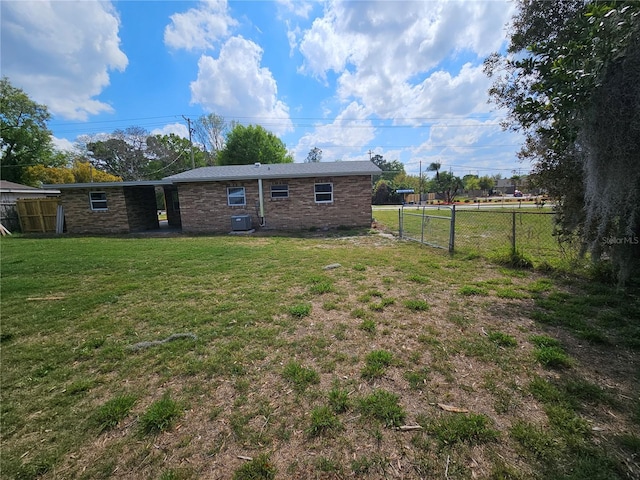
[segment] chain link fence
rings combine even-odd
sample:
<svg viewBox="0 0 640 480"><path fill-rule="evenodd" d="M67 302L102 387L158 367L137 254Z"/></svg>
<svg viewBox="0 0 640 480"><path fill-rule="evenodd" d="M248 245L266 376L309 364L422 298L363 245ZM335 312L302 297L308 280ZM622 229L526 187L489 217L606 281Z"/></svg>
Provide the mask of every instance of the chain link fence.
<svg viewBox="0 0 640 480"><path fill-rule="evenodd" d="M448 206L431 207L427 206L409 206L397 209L397 224L390 211L377 211L376 216L386 217L386 224L392 228L396 225L401 238L420 242L427 245L459 252L489 256L493 254L516 252L530 258L537 263L545 262L551 264L575 254L561 245L554 234L554 211L537 207L512 209L499 207L471 208Z"/></svg>

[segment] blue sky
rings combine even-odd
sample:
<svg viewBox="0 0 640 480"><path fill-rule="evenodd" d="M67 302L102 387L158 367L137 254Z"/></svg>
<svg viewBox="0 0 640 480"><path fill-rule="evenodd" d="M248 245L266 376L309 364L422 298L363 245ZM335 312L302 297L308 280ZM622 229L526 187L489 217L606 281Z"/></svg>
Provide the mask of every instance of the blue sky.
<svg viewBox="0 0 640 480"><path fill-rule="evenodd" d="M54 117L49 125L60 148L69 148L83 135L107 134L116 129L139 125L152 133L188 134L184 116L192 119L213 112L229 120L261 125L282 138L297 162L303 161L314 146L323 150L323 161L369 159L370 152L403 162L408 173L416 174L433 161L461 176L470 173L508 176L530 170L515 157L522 140L517 133L502 131L499 122L505 115L488 102L489 79L482 72L482 62L489 53L506 48L506 26L514 10L507 0L430 1L313 1L291 0L251 1L146 1L1 0L1 71L14 85L23 89L31 98L46 105Z"/></svg>

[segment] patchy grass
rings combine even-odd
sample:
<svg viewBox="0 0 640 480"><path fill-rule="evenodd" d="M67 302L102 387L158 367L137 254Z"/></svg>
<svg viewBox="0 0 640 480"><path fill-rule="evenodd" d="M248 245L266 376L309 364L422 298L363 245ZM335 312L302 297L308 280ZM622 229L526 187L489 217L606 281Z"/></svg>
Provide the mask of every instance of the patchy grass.
<svg viewBox="0 0 640 480"><path fill-rule="evenodd" d="M640 431L639 292L620 292L591 280L498 266L472 254L456 255L374 235L350 232L330 237L316 232L311 238L264 236L241 237L93 238L30 238L17 236L2 239L0 403L3 478L208 478L213 464L220 478L394 478L400 472L407 478L636 478ZM467 413L443 412L438 404L462 407ZM398 426L423 424L423 431L401 431ZM335 262L345 268L323 270Z"/></svg>

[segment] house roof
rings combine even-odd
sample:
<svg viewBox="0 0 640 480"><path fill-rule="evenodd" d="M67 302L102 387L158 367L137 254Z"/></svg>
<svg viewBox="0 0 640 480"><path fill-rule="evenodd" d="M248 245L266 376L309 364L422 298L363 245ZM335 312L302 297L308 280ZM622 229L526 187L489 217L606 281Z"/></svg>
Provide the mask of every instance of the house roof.
<svg viewBox="0 0 640 480"><path fill-rule="evenodd" d="M172 182L165 180L149 180L147 181L131 181L109 182L76 183L66 184L51 184L43 185L43 187L52 187L62 189L72 189L89 188L96 189L114 187L129 187L152 186L170 185Z"/></svg>
<svg viewBox="0 0 640 480"><path fill-rule="evenodd" d="M286 163L223 166L203 167L173 175L165 178L173 183L227 181L278 178L293 178L335 176L370 175L380 174L381 170L376 165L369 161L340 161L336 162Z"/></svg>
<svg viewBox="0 0 640 480"><path fill-rule="evenodd" d="M7 193L35 194L58 194L60 193L55 186L51 186L55 189L53 190L45 190L16 183L4 180L0 180L0 191Z"/></svg>

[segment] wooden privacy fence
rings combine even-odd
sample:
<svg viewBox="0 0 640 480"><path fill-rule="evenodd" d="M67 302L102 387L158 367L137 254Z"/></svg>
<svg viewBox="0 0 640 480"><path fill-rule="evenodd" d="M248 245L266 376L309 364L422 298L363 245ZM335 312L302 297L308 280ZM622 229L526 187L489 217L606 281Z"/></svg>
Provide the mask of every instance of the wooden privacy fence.
<svg viewBox="0 0 640 480"><path fill-rule="evenodd" d="M21 229L23 233L45 233L49 232L54 233L57 231L57 226L58 208L59 202L58 198L37 198L35 199L18 199L16 203Z"/></svg>

